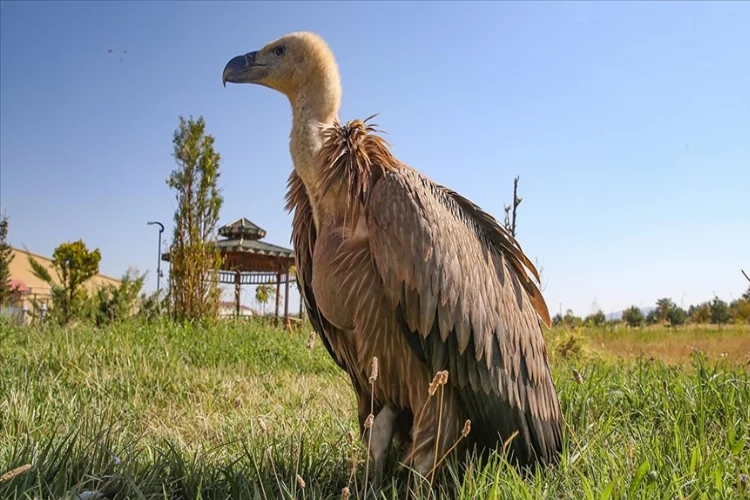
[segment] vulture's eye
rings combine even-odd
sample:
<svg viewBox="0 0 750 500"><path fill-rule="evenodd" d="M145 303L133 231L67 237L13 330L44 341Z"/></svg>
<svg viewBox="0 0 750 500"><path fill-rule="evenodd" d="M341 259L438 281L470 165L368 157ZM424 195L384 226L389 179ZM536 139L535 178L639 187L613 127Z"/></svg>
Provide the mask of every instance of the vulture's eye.
<svg viewBox="0 0 750 500"><path fill-rule="evenodd" d="M276 56L281 56L284 54L285 50L286 49L282 46L278 46L280 47L276 47L273 52Z"/></svg>

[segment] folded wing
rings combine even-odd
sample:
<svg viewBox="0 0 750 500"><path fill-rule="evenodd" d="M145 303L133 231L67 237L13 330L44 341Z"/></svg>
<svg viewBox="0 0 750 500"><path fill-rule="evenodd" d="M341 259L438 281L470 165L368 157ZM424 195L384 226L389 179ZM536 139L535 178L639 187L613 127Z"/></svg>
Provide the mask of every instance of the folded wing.
<svg viewBox="0 0 750 500"><path fill-rule="evenodd" d="M551 375L539 317L549 325L549 314L540 292L524 271L524 266L536 271L511 236L490 216L461 196L432 182L414 169L403 167L383 169L370 189L365 207L372 257L391 305L401 319L403 334L419 339L409 343L426 362L433 373L445 369L449 371L449 380L457 388L471 420L473 441L493 448L517 433L510 446L515 460L522 465L556 460L561 447L562 415Z"/></svg>

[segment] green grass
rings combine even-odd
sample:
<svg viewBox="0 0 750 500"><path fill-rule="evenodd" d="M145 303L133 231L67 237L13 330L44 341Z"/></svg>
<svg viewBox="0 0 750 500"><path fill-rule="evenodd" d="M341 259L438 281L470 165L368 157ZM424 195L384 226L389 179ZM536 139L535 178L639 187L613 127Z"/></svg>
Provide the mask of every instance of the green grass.
<svg viewBox="0 0 750 500"><path fill-rule="evenodd" d="M350 477L353 456L359 460L355 477L360 487L365 475L364 448L348 444L346 432L356 429L354 397L344 374L332 363L318 341L311 351L306 348L309 331L293 335L266 327L228 323L210 328L130 324L101 329L31 329L0 325L0 474L29 463L31 468L0 485L0 498L72 498L84 491L96 490L115 498L339 498L343 487L349 486L355 499L354 481ZM460 480L452 464L438 482L439 491L463 498L742 498L741 474L750 474L750 378L742 363L731 364L695 353L683 367L659 361L618 359L592 351L606 333L591 334L597 340L576 356L562 358L556 349L567 336L553 332L550 336L553 370L567 422L563 460L558 467L523 478L498 456L490 464L472 464ZM405 498L406 474L390 471L393 478L382 493L388 498ZM584 381L579 386L571 374L576 368ZM305 481L303 490L296 481L297 474Z"/></svg>

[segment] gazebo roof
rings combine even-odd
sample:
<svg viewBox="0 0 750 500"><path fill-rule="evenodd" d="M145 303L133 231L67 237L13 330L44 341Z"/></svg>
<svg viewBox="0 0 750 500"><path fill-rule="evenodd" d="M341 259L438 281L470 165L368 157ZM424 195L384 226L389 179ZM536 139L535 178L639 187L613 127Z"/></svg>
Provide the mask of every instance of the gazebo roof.
<svg viewBox="0 0 750 500"><path fill-rule="evenodd" d="M243 239L260 240L266 236L266 231L249 220L243 217L223 226L218 229L218 234L229 239Z"/></svg>
<svg viewBox="0 0 750 500"><path fill-rule="evenodd" d="M256 240L232 239L225 239L223 240L218 240L217 245L222 253L233 252L244 252L275 257L280 257L294 259L294 254L292 250L265 242Z"/></svg>

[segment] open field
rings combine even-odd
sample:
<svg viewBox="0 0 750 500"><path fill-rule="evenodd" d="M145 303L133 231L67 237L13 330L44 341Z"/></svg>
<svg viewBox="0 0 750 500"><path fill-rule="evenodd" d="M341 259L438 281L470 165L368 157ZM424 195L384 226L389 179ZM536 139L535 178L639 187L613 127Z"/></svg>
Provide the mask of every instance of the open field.
<svg viewBox="0 0 750 500"><path fill-rule="evenodd" d="M118 498L338 498L346 485L357 498L351 473L353 457L358 460L355 483L361 486L365 476L364 449L348 444L347 431L356 429L354 398L343 373L331 362L319 342L307 350L308 330L294 335L271 328L229 323L208 328L128 324L97 330L90 328L37 330L0 325L0 474L30 463L29 469L0 483L0 498L72 498L84 491L97 490ZM750 473L750 365L750 331L726 326L723 331L565 332L548 332L554 374L567 420L564 455L560 466L524 479L499 459L485 466L472 466L460 483L449 469L439 482L440 491L462 498L750 498L750 485L743 493L739 478ZM398 475L383 493L389 498L405 498L406 473ZM579 385L571 374L574 368L583 376Z"/></svg>
<svg viewBox="0 0 750 500"><path fill-rule="evenodd" d="M557 329L552 336L553 345L557 345L572 337L577 339L589 358L595 360L624 360L633 361L639 358L649 359L653 358L668 364L687 366L692 363L691 356L695 353L703 353L709 361L722 361L724 366L744 366L750 369L750 325L735 325L719 327L710 325L692 325L680 327L674 330L660 325L654 325L638 329L629 329L619 324L617 327L585 328L578 332L567 332Z"/></svg>

